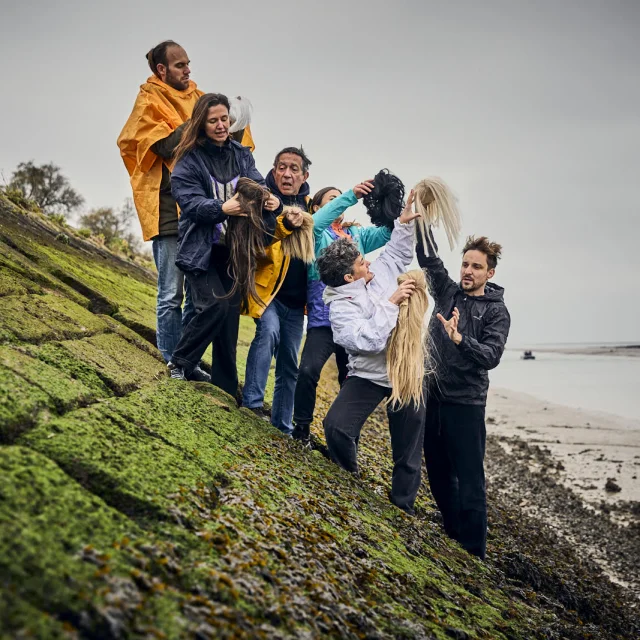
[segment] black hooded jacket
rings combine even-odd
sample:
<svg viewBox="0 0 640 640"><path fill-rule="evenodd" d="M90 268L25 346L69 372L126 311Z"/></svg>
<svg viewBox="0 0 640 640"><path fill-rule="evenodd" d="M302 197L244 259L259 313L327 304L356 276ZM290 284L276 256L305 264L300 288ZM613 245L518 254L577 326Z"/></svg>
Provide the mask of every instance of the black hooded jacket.
<svg viewBox="0 0 640 640"><path fill-rule="evenodd" d="M307 266L303 261L297 258L292 258L281 287L275 297L283 304L289 308L305 308L307 296ZM266 185L281 201L286 206L300 206L303 210L308 211L310 187L307 182L303 183L297 195L293 196L285 195L280 192L275 181L272 168L266 178Z"/></svg>
<svg viewBox="0 0 640 640"><path fill-rule="evenodd" d="M503 299L504 289L489 282L485 285L485 294L481 296L469 296L449 275L442 261L429 245L426 255L420 239L417 248L418 263L427 273L430 291L435 301L435 307L430 323L431 361L430 366L435 372L429 376L429 395L443 402L471 405L485 405L489 385L488 370L495 368L499 363L505 347L510 327L510 316ZM457 331L464 337L458 346L449 338L436 314L440 312L447 320L451 317L455 306L461 313Z"/></svg>

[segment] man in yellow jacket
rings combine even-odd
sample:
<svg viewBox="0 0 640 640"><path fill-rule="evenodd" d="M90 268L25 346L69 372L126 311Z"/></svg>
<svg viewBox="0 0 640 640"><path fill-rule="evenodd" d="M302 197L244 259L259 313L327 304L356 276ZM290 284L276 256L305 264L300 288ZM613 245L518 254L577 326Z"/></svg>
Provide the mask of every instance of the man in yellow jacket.
<svg viewBox="0 0 640 640"><path fill-rule="evenodd" d="M245 381L243 391L242 405L262 417L270 420L272 425L287 435L293 433L292 419L295 387L298 374L298 353L302 339L307 291L307 265L298 258L289 259L283 252L281 243L274 243L268 247L266 256L258 266L256 274L256 288L266 306L252 305L248 312L256 321L256 332L247 357ZM308 179L311 162L302 147L286 147L276 155L273 168L265 178L267 186L287 207L293 206L307 211L310 203ZM270 417L265 414L263 407L266 385L272 359L276 358L274 393Z"/></svg>
<svg viewBox="0 0 640 640"><path fill-rule="evenodd" d="M173 153L180 141L186 122L191 116L194 106L203 93L190 78L190 61L185 50L175 42L168 40L159 44L148 52L146 57L153 75L141 86L132 111L117 141L126 168L130 176L134 201L142 229L143 239L152 241L153 253L158 273L157 318L157 345L165 360L169 361L182 333L182 327L187 325L194 313L188 290L183 311L184 275L175 265L178 230L178 208L171 194L170 178L173 165ZM197 367L190 378L196 380L209 380L209 375ZM249 127L246 127L242 143L253 148Z"/></svg>

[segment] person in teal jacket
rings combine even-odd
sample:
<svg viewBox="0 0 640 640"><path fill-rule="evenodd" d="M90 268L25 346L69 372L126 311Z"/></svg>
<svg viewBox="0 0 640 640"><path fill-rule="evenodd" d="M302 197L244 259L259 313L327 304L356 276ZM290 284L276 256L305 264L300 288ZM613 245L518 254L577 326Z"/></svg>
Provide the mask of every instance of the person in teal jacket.
<svg viewBox="0 0 640 640"><path fill-rule="evenodd" d="M315 263L308 268L307 305L307 334L301 360L294 398L293 437L308 445L316 398L316 389L322 369L331 355L335 352L338 369L338 379L341 386L347 376L348 357L344 349L334 343L329 316L329 310L322 298L325 286L320 280ZM315 253L317 257L327 247L340 237L350 237L363 255L383 247L390 239L391 231L385 227L363 226L343 223L344 212L373 189L372 181L364 181L345 193L333 187L326 187L315 194L310 206L314 221Z"/></svg>

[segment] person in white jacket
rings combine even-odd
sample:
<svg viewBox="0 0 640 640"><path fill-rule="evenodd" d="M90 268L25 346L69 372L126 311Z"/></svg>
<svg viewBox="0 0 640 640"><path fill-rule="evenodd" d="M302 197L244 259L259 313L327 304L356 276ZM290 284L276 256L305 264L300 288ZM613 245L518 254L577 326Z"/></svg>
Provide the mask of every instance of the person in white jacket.
<svg viewBox="0 0 640 640"><path fill-rule="evenodd" d="M382 254L372 263L367 262L355 244L345 237L335 241L318 257L317 266L321 280L325 283L324 302L328 305L334 341L345 349L349 357L348 376L323 422L326 440L332 459L346 470L357 474L357 448L362 427L379 403L391 395L391 387L387 372L386 353L388 340L398 320L399 305L416 291L414 281L409 279L398 286L397 277L406 271L414 256L414 220L420 215L412 211L414 195L412 191L403 212L395 222L391 237ZM409 514L414 514L414 502L420 485L425 406L411 404L402 408L387 407L394 464L390 496L391 502Z"/></svg>

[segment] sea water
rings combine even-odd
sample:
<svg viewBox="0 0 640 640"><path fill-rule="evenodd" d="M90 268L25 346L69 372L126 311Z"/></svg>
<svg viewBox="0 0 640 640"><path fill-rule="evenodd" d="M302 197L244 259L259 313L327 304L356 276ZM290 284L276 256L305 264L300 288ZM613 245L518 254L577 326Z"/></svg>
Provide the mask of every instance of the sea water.
<svg viewBox="0 0 640 640"><path fill-rule="evenodd" d="M640 420L640 357L601 355L579 355L534 351L535 360L521 360L522 351L506 349L499 367L489 372L492 387L500 387L526 393L547 401L567 406L610 413L636 421ZM638 423L630 423L629 428L638 428Z"/></svg>

